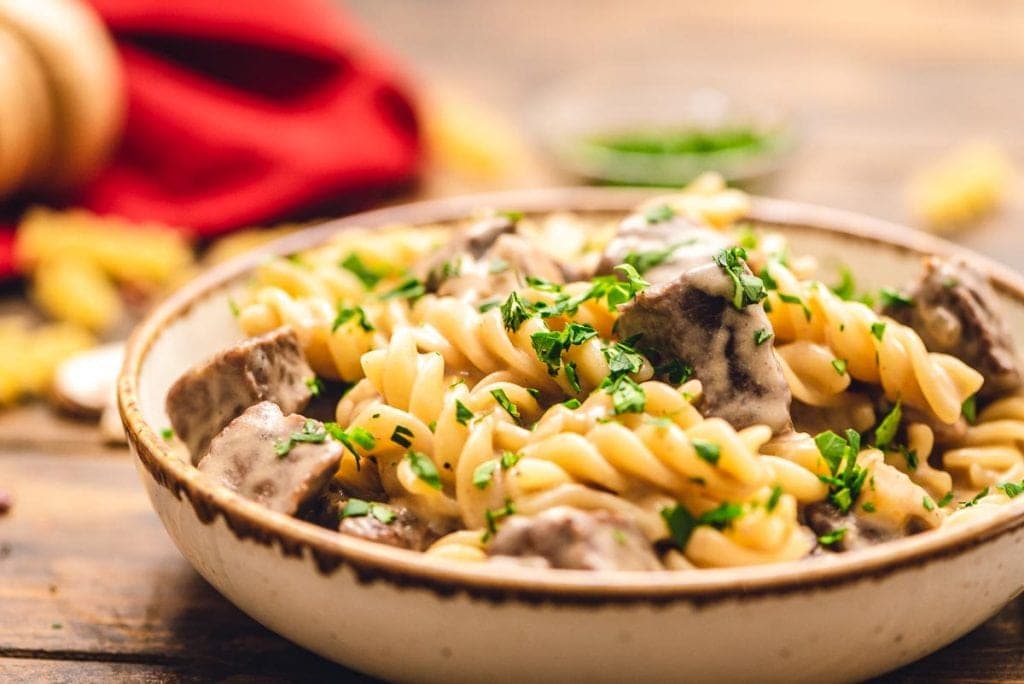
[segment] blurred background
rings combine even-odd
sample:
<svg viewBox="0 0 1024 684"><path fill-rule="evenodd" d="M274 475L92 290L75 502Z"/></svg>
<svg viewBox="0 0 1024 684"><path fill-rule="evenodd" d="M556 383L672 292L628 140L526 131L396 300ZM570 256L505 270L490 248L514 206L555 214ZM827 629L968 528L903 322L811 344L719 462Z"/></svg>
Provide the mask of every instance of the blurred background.
<svg viewBox="0 0 1024 684"><path fill-rule="evenodd" d="M141 571L126 581L125 596L149 594L156 575L182 593L197 623L221 625L279 655L285 647L248 626L192 575L162 535L136 484L111 396L125 336L153 303L206 267L305 224L377 206L479 191L588 183L680 186L708 169L755 193L848 209L936 233L1018 268L1024 267L1024 207L1019 174L1024 165L1024 3L1014 0L698 1L680 0L430 0L0 0L0 512L21 527L0 527L0 565L8 534L27 541L57 535L19 567L7 623L0 609L0 642L30 650L53 639L52 629L2 631L22 614L49 615L57 600L36 585L59 562L77 567L77 603L92 609L75 649L135 649L150 608L127 604L116 609L136 630L121 635L103 600L86 589L117 570L100 557L132 557ZM77 530L47 492L63 487L80 510L105 511L98 493L115 488L144 539L95 536L116 519ZM94 541L83 562L60 555L87 534ZM172 656L188 639L151 642ZM45 474L47 490L32 482L31 473Z"/></svg>

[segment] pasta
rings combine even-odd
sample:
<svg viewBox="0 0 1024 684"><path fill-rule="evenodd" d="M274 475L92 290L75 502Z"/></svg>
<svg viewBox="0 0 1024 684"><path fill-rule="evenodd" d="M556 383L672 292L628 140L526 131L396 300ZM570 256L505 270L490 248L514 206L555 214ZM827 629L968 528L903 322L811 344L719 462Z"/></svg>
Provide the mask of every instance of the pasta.
<svg viewBox="0 0 1024 684"><path fill-rule="evenodd" d="M233 302L241 329L252 337L290 330L316 377L306 383L337 402L322 434L311 421L287 443L340 441L346 448L326 487L296 513L351 534L404 525L418 530L415 540L393 531L378 536L452 562L510 562L528 566L587 569L696 569L800 560L815 551L842 552L958 522L1006 503L1023 490L1024 392L988 399L975 416L987 350L940 353L928 349L920 331L895 319L891 306L936 306L922 290L915 298L892 291L883 307L870 306L847 285L833 290L818 280L816 260L792 255L782 235L741 222L749 199L707 176L685 191L647 201L618 228L601 224L589 232L583 219L566 214L535 218L506 213L481 214L457 230L444 226L344 232L322 247L262 264ZM786 422L759 420L781 406ZM368 518L357 532L348 517ZM219 457L213 446L201 461Z"/></svg>

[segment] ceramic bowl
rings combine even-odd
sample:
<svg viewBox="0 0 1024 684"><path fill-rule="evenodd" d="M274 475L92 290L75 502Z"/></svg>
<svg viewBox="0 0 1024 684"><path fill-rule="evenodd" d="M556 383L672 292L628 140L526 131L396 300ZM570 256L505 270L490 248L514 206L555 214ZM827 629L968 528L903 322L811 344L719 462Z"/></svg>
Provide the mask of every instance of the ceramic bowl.
<svg viewBox="0 0 1024 684"><path fill-rule="evenodd" d="M160 437L167 389L184 370L241 337L226 303L227 293L267 254L285 254L320 243L340 229L398 222L423 223L456 219L483 205L534 212L623 213L646 195L633 191L594 188L518 192L426 202L358 215L298 233L206 273L163 303L133 334L119 384L120 409L145 488L168 533L194 568L235 605L275 632L327 658L372 675L400 681L810 681L862 679L911 662L947 644L983 622L1021 592L1024 581L1024 496L1014 500L992 517L855 552L758 567L678 572L608 574L455 563L342 535L269 511L203 479L197 470L175 457ZM864 288L904 282L917 271L921 254L964 254L960 248L891 224L838 211L757 198L750 217L786 232L796 250L850 265ZM981 257L966 255L992 276L1006 319L1018 340L1024 339L1024 279Z"/></svg>

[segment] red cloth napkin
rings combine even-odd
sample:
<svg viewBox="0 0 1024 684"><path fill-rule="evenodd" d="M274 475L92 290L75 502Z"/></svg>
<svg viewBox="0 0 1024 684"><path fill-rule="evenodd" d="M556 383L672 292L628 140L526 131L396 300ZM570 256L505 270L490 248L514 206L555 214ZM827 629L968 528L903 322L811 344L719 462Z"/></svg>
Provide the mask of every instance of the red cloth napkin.
<svg viewBox="0 0 1024 684"><path fill-rule="evenodd" d="M421 153L415 115L406 87L387 59L359 36L335 1L319 0L90 0L116 38L126 75L129 109L122 145L107 167L73 202L102 214L113 214L136 220L153 220L211 235L236 227L318 212L354 210L412 183ZM9 261L0 235L0 271Z"/></svg>

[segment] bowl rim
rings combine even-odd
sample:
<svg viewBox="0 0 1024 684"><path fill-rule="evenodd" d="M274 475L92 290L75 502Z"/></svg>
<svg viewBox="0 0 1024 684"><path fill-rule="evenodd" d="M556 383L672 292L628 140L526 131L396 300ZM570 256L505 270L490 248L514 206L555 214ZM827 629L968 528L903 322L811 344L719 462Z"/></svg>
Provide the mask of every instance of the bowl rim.
<svg viewBox="0 0 1024 684"><path fill-rule="evenodd" d="M311 559L321 574L328 575L345 565L354 570L360 582L383 581L402 587L425 587L444 597L461 593L499 603L512 599L530 602L586 604L687 602L697 604L818 589L884 576L959 554L1024 527L1024 496L988 516L860 551L757 566L689 571L596 573L583 571L523 568L501 565L461 563L347 536L268 509L205 480L196 468L174 457L157 429L144 421L138 399L139 373L153 343L168 325L188 312L192 304L224 289L269 256L287 254L322 243L338 230L403 223L422 224L458 220L483 207L514 209L528 214L574 211L582 213L623 212L655 194L649 189L569 187L507 191L422 201L351 215L299 231L209 269L164 300L132 331L117 386L118 405L129 442L140 463L157 483L180 501L185 496L204 525L222 517L235 538L278 547L283 555ZM791 201L754 197L747 217L760 223L868 241L909 254L959 256L988 273L996 292L1024 303L1024 279L1010 268L938 238L892 223L850 212Z"/></svg>

